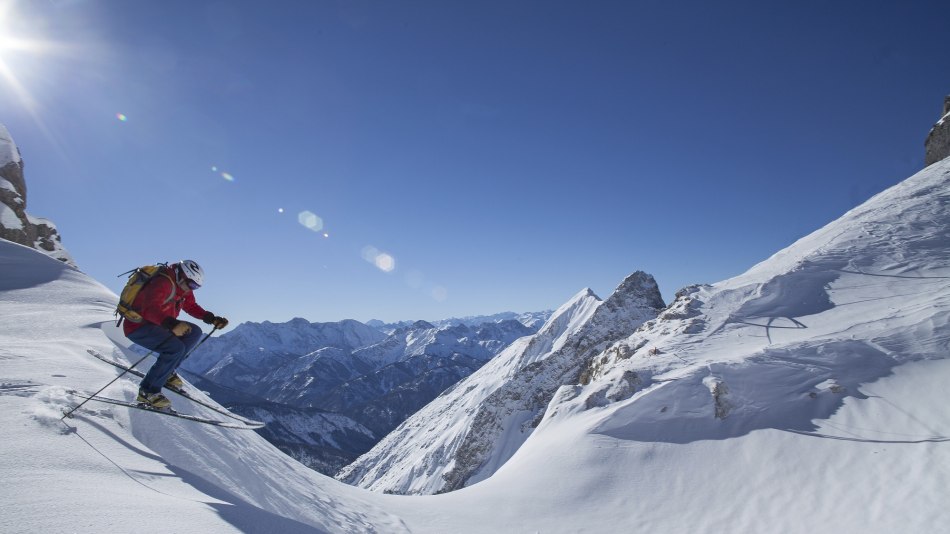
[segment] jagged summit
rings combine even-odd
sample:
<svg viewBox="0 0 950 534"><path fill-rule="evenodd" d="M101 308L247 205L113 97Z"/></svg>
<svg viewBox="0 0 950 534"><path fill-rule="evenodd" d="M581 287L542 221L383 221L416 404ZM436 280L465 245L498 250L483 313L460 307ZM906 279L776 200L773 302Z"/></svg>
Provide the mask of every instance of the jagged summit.
<svg viewBox="0 0 950 534"><path fill-rule="evenodd" d="M431 329L436 328L433 324L423 320L418 320L411 325L411 328L417 330L427 330Z"/></svg>

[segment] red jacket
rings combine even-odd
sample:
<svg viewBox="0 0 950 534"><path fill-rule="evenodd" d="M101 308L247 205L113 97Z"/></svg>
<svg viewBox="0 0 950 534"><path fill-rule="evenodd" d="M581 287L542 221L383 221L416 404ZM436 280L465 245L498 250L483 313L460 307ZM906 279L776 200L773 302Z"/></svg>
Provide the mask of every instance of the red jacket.
<svg viewBox="0 0 950 534"><path fill-rule="evenodd" d="M123 322L125 335L129 334L147 323L153 323L171 329L177 322L177 317L182 309L193 317L203 320L210 313L197 304L192 289L184 289L178 284L172 281L175 277L174 272L168 272L168 277L160 273L144 286L134 300L132 307L142 315L144 321L140 323L134 323L127 320Z"/></svg>

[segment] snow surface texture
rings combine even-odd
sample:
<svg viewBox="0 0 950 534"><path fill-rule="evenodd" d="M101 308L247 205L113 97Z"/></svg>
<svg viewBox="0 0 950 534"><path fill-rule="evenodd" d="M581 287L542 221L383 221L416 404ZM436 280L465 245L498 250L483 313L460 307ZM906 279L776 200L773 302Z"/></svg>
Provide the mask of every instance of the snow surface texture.
<svg viewBox="0 0 950 534"><path fill-rule="evenodd" d="M150 525L174 532L416 532L727 532L840 533L943 532L950 523L947 490L950 485L950 325L950 160L931 166L738 277L714 285L689 288L660 315L600 352L585 369L583 384L561 386L538 427L502 467L484 481L444 495L403 497L369 492L325 478L291 460L252 432L218 429L118 407L86 405L67 426L59 422L60 409L74 405L65 388L95 390L116 376L114 369L85 355L86 347L128 358L121 336L108 326L116 296L88 277L26 247L0 241L0 422L6 431L0 446L3 513L0 517L1 532L128 532ZM131 399L135 384L122 378L106 392ZM179 410L211 416L183 399L172 399Z"/></svg>

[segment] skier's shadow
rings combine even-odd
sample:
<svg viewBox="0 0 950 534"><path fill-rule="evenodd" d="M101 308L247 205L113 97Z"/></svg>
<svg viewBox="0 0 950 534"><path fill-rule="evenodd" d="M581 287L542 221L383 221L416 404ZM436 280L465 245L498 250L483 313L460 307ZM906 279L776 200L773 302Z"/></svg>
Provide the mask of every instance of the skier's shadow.
<svg viewBox="0 0 950 534"><path fill-rule="evenodd" d="M215 509L221 518L230 523L240 532L268 534L275 532L291 534L329 534L329 531L269 512L242 500L200 477L184 469L167 464L162 457L138 446L112 431L92 418L78 415L83 421L134 453L144 458L162 463L171 474L130 470L122 467L80 434L77 428L71 427L72 432L134 481L154 491L164 494L161 490L149 486L146 482L135 477L132 473L137 473L151 477L160 476L176 477L199 492L219 502L208 502L207 505Z"/></svg>
<svg viewBox="0 0 950 534"><path fill-rule="evenodd" d="M238 530L244 533L250 533L271 534L276 532L290 534L330 534L330 532L317 527L266 511L243 500L198 476L184 469L169 465L165 465L180 479L200 492L212 498L224 502L208 503L211 508L215 509L221 518L230 523Z"/></svg>

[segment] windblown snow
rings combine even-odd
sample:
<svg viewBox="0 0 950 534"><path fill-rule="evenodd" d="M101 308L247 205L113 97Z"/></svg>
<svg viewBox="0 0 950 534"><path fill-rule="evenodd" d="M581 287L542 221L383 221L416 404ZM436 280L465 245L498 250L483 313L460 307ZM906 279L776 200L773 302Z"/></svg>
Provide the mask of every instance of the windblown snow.
<svg viewBox="0 0 950 534"><path fill-rule="evenodd" d="M26 247L0 241L0 419L6 434L0 446L3 510L1 532L116 532L155 529L189 532L789 532L942 532L950 522L947 489L950 485L950 283L950 160L943 160L886 191L733 279L684 289L667 308L584 355L576 382L560 384L528 436L489 477L447 494L399 497L349 486L306 469L250 431L220 429L109 405L86 405L63 424L60 413L77 402L67 389L94 391L116 377L115 369L86 355L87 347L128 360L130 349L109 321L116 296L82 273ZM390 454L417 460L421 477L431 466L417 437L393 444ZM433 417L425 435L436 437L476 423L460 415L448 421ZM517 379L523 367L501 366L482 380L505 384ZM122 377L105 391L112 397L132 398L136 384ZM216 415L176 397L175 409L208 417ZM588 301L587 325L602 307L591 294L571 302ZM492 367L499 355L466 381Z"/></svg>

